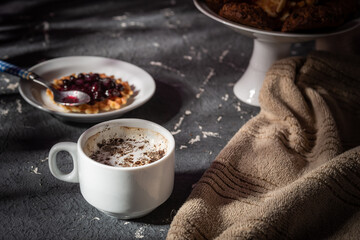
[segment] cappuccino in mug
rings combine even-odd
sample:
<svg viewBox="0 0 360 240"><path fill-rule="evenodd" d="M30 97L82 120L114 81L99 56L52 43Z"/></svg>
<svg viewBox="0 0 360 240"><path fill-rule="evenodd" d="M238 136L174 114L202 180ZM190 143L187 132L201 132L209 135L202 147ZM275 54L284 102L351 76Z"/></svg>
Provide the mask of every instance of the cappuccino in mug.
<svg viewBox="0 0 360 240"><path fill-rule="evenodd" d="M173 190L175 166L175 141L170 131L155 123L140 119L117 119L98 124L85 131L79 138L77 142L63 142L55 144L49 152L49 167L52 174L58 179L69 182L79 183L81 193L87 202L106 214L121 219L129 219L141 217L152 211L168 199ZM69 173L65 173L60 170L57 163L57 154L62 151L68 151L73 161L73 170Z"/></svg>

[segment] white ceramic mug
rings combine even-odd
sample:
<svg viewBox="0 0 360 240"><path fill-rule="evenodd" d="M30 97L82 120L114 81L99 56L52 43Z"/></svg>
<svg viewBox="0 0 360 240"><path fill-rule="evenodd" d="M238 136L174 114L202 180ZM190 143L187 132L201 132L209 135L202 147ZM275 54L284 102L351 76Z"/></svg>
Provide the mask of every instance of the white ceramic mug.
<svg viewBox="0 0 360 240"><path fill-rule="evenodd" d="M79 138L77 143L69 142L62 142L55 145L51 148L49 155L49 165L51 173L57 178L64 181L79 183L81 192L86 201L101 211L109 215L122 219L127 219L140 217L146 215L167 200L172 193L174 180L175 150L175 141L171 133L161 126L149 121L138 119L119 119L101 123L94 126L84 132ZM165 156L155 162L141 166L135 167L118 167L110 166L97 162L89 157L84 152L84 147L88 138L102 131L115 129L122 126L148 129L160 134L166 139L168 144ZM56 161L57 152L64 151L69 152L73 160L73 169L70 173L66 174L59 170Z"/></svg>

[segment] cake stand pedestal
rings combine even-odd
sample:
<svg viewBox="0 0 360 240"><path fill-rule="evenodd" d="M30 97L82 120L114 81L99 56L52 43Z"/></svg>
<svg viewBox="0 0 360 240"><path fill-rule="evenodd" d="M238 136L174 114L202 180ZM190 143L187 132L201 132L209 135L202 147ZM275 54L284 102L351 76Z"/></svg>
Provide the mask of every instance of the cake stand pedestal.
<svg viewBox="0 0 360 240"><path fill-rule="evenodd" d="M242 77L238 80L234 86L233 90L236 97L242 101L247 103L251 105L259 106L259 92L263 82L266 73L272 64L277 60L288 56L290 52L291 43L283 43L268 41L263 41L259 39L254 39L254 45L252 55L248 66Z"/></svg>

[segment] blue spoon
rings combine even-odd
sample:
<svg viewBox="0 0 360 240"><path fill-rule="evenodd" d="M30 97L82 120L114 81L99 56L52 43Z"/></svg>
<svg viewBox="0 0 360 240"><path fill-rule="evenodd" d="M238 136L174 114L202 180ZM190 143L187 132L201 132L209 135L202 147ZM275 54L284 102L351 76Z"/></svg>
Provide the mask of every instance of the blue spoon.
<svg viewBox="0 0 360 240"><path fill-rule="evenodd" d="M46 88L50 90L53 94L55 102L62 105L71 106L76 106L87 103L91 100L89 95L84 92L76 90L64 91L59 91L54 88L51 84L46 84L39 76L34 73L20 68L16 66L6 62L0 60L0 72L5 72L24 79L29 80L41 85Z"/></svg>

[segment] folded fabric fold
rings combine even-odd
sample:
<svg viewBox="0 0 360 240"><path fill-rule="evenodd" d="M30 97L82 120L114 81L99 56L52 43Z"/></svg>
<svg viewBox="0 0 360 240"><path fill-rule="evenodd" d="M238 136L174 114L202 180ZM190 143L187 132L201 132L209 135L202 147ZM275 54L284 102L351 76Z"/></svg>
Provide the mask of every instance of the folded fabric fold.
<svg viewBox="0 0 360 240"><path fill-rule="evenodd" d="M321 238L342 239L357 239L360 235L360 138L360 56L341 56L323 52L314 52L305 58L297 57L280 60L271 67L266 76L260 95L261 112L244 125L229 142L206 171L172 221L167 239L317 239Z"/></svg>

